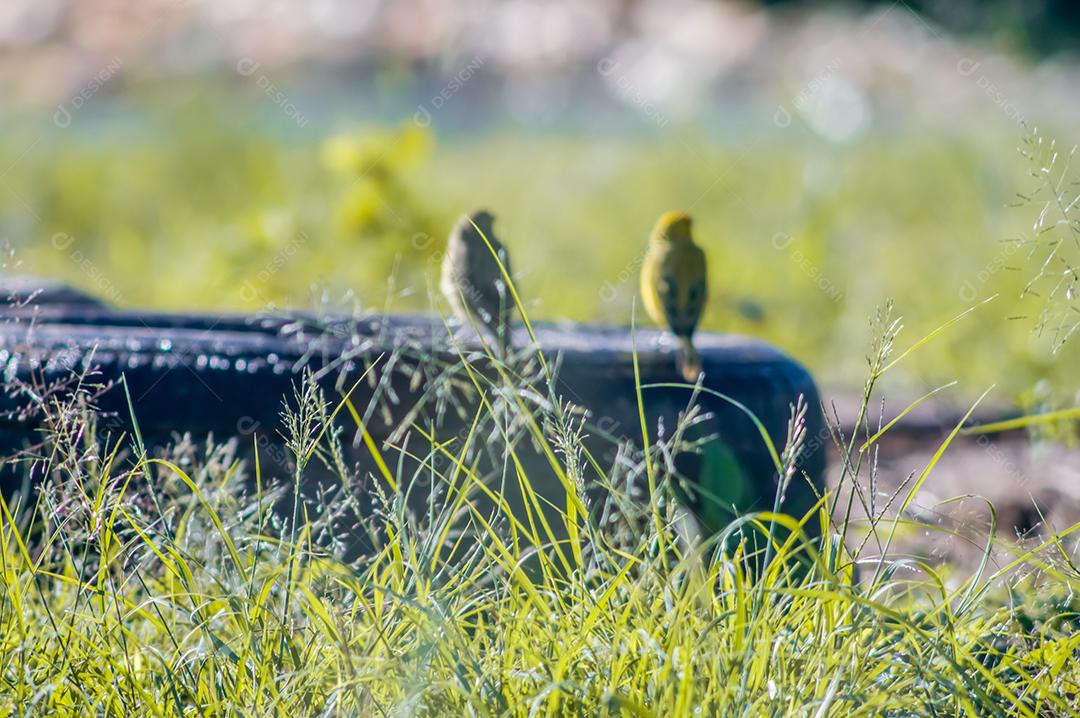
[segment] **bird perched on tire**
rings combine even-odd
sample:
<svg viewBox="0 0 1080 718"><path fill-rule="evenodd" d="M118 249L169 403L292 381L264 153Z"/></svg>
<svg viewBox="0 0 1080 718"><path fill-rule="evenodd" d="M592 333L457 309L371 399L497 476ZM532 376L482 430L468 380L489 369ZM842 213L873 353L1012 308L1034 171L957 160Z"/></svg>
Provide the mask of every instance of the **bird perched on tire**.
<svg viewBox="0 0 1080 718"><path fill-rule="evenodd" d="M441 290L456 315L464 321L477 322L486 327L495 337L499 356L505 359L511 344L511 332L510 323L515 304L505 277L512 276L507 250L496 237L493 228L495 217L487 210L476 210L459 218L450 233L441 271Z"/></svg>
<svg viewBox="0 0 1080 718"><path fill-rule="evenodd" d="M696 382L702 369L700 356L693 344L693 335L701 317L707 298L706 259L703 250L694 243L691 232L692 220L688 214L681 212L667 212L661 216L652 231L641 271L641 290L646 311L654 322L672 333L680 343L679 370L687 382Z"/></svg>

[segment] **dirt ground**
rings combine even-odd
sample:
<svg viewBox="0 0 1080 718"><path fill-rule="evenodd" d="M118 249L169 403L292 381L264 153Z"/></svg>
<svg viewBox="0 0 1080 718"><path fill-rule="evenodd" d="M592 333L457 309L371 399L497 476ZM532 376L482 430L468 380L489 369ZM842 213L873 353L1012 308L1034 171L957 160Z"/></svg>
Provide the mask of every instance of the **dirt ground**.
<svg viewBox="0 0 1080 718"><path fill-rule="evenodd" d="M1080 450L1052 442L1033 442L1024 432L1015 431L992 435L958 435L926 478L904 517L927 526L900 528L891 553L927 559L934 563L954 563L964 568L977 566L990 534L992 510L996 518L995 545L989 570L1006 566L1013 558L1080 523ZM880 512L893 496L893 515L955 424L952 408L938 405L916 411L908 422L895 425L879 442L872 486L869 471L864 468L858 483L863 499L856 498L852 515L865 518L872 495L875 514ZM835 489L840 479L842 464L838 450L830 450L828 485ZM852 426L855 412L837 408L842 424ZM1063 541L1066 552L1077 554L1076 534ZM876 556L880 550L872 539L867 545L867 556ZM1001 410L989 413L990 420L1010 412Z"/></svg>

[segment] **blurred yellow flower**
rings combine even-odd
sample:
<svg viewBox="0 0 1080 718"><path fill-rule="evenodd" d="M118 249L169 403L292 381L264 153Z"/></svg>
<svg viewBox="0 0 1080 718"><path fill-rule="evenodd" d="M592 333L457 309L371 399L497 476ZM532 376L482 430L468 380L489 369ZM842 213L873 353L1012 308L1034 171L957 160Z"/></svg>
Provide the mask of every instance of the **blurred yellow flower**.
<svg viewBox="0 0 1080 718"><path fill-rule="evenodd" d="M381 171L390 171L417 164L427 158L433 145L433 138L430 130L410 122L399 130L368 130L358 133L346 133L327 138L322 145L321 151L323 164L332 171L355 175L365 175L377 168Z"/></svg>

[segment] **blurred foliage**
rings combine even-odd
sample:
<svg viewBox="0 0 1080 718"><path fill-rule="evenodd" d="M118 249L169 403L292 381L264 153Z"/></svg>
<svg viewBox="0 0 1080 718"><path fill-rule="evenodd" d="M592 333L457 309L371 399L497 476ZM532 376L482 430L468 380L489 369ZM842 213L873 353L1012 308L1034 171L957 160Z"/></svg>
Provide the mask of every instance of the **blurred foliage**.
<svg viewBox="0 0 1080 718"><path fill-rule="evenodd" d="M349 290L370 307L395 311L431 311L445 235L458 213L482 206L496 211L496 227L511 251L530 316L629 323L646 234L660 212L680 207L694 213L698 238L709 253L712 299L703 326L762 336L791 352L830 383L861 375L864 360L851 348L867 345L873 307L892 296L907 325L899 344L910 343L984 298L1000 295L929 345L906 370L912 390L959 377L968 396L998 382L1011 399L1046 379L1059 397L1075 390L1076 342L1054 355L1031 331L1038 307L1018 297L1036 267L1003 246L1029 229L1038 207L1006 207L1026 176L1017 138L1006 133L954 135L914 131L872 136L843 147L794 131L750 138L740 148L701 133L671 132L661 138L504 134L438 143L432 131L415 126L364 128L318 140L281 137L195 102L185 110L155 119L147 131L107 128L90 133L50 132L44 139L14 127L0 144L0 165L10 168L0 180L0 235L13 245L24 271L66 279L127 307L257 310L279 305L310 306L313 288L339 297Z"/></svg>
<svg viewBox="0 0 1080 718"><path fill-rule="evenodd" d="M886 8L902 7L919 14L929 22L939 25L949 32L984 37L1006 49L1023 52L1033 56L1047 56L1058 52L1074 50L1080 33L1080 5L1070 0L1040 0L1036 2L1017 2L1013 0L902 0L899 4L893 0L860 0L857 4ZM832 4L818 0L765 0L765 5L820 8Z"/></svg>

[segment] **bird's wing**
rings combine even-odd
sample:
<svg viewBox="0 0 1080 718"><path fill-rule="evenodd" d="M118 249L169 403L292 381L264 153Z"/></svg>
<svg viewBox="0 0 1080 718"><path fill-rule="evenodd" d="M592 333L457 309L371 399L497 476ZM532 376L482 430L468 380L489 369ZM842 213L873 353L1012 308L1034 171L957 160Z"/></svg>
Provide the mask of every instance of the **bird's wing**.
<svg viewBox="0 0 1080 718"><path fill-rule="evenodd" d="M640 289L645 310L652 321L663 328L668 326L667 315L664 297L668 289L667 285L661 286L663 257L661 253L651 247L647 252L641 268L641 284Z"/></svg>
<svg viewBox="0 0 1080 718"><path fill-rule="evenodd" d="M667 253L663 267L661 285L669 288L664 297L664 308L668 323L673 333L678 336L688 337L693 334L701 317L707 297L706 268L704 252L698 246L690 245L676 248Z"/></svg>

